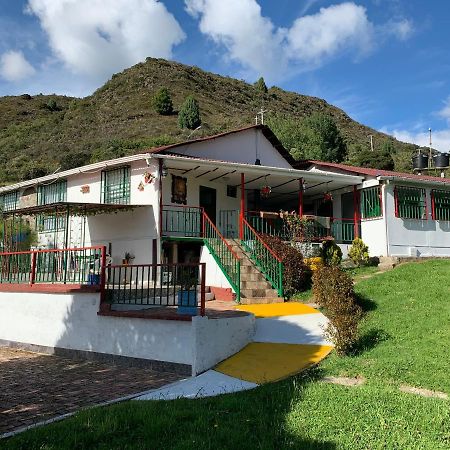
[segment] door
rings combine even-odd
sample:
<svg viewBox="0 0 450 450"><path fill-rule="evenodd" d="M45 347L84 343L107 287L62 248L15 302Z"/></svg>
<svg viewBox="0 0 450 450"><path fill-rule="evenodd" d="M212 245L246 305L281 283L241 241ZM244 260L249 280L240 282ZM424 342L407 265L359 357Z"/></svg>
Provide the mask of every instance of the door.
<svg viewBox="0 0 450 450"><path fill-rule="evenodd" d="M199 186L199 205L203 208L205 212L213 223L216 224L216 189L211 188L203 186Z"/></svg>

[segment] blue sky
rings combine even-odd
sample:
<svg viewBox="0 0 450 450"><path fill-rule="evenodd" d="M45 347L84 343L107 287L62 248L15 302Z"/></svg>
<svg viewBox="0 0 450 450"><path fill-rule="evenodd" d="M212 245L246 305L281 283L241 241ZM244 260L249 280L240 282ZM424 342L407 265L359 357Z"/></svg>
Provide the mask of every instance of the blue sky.
<svg viewBox="0 0 450 450"><path fill-rule="evenodd" d="M264 74L267 83L304 94L320 97L342 108L355 119L374 128L394 134L400 139L421 144L426 144L428 126L433 129L433 145L442 150L450 150L450 3L446 0L356 0L352 1L322 0L116 0L0 0L0 95L54 93L81 96L89 95L113 74L150 56L168 58L218 73L252 81Z"/></svg>

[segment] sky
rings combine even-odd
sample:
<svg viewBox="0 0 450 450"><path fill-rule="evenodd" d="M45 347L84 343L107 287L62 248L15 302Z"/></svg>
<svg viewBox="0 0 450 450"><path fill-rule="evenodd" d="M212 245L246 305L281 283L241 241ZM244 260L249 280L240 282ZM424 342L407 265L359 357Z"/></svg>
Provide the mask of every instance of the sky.
<svg viewBox="0 0 450 450"><path fill-rule="evenodd" d="M450 151L450 0L180 0L0 0L0 95L55 93L81 97L91 94L114 74L151 56L166 58L251 82L263 75L268 85L322 98L343 109L354 119L378 130L392 134L401 140L422 145L428 144L428 128L432 129L433 147L443 151Z"/></svg>

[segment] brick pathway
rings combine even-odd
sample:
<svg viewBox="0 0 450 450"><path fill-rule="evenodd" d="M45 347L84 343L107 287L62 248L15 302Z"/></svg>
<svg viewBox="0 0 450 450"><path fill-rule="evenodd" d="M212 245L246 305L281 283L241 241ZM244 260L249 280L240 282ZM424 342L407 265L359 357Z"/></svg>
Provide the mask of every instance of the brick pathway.
<svg viewBox="0 0 450 450"><path fill-rule="evenodd" d="M0 434L20 428L89 406L162 386L183 377L179 375L144 368L117 366L96 362L78 361L65 358L4 348L0 348Z"/></svg>

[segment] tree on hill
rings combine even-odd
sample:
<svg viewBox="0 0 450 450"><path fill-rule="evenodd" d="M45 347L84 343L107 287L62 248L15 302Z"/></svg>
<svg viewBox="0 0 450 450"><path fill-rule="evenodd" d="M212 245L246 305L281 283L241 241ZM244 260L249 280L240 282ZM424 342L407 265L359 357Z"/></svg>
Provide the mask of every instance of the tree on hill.
<svg viewBox="0 0 450 450"><path fill-rule="evenodd" d="M255 88L259 91L263 93L267 93L268 91L265 81L263 77L260 77L254 84Z"/></svg>
<svg viewBox="0 0 450 450"><path fill-rule="evenodd" d="M298 160L303 159L315 159L333 162L342 162L346 156L347 147L335 123L332 118L322 113L315 113L304 119L295 119L282 116L277 116L268 119L268 125L283 144L291 153L294 158Z"/></svg>
<svg viewBox="0 0 450 450"><path fill-rule="evenodd" d="M349 155L349 162L354 165L362 167L367 167L385 170L394 170L394 163L393 156L395 153L395 148L391 140L385 140L379 148L375 148L372 152L369 148L362 148L360 144L353 147Z"/></svg>
<svg viewBox="0 0 450 450"><path fill-rule="evenodd" d="M169 92L167 88L163 87L157 91L153 98L153 105L156 112L161 115L171 115L173 112L173 103Z"/></svg>
<svg viewBox="0 0 450 450"><path fill-rule="evenodd" d="M185 100L178 114L178 123L180 128L187 128L193 130L201 125L201 121L200 110L198 102L191 94Z"/></svg>

